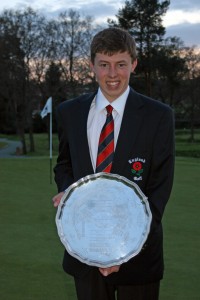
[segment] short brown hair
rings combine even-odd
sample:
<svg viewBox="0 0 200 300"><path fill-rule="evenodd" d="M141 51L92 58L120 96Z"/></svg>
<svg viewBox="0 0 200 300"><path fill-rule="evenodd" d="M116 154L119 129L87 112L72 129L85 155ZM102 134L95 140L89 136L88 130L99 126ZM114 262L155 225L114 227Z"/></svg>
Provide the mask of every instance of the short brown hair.
<svg viewBox="0 0 200 300"><path fill-rule="evenodd" d="M122 29L114 27L110 28L108 28L101 31L96 34L93 39L91 45L91 62L94 63L94 61L96 53L101 53L106 54L111 56L115 53L120 52L125 52L127 51L130 55L132 59L132 61L136 60L136 46L134 38L126 31Z"/></svg>

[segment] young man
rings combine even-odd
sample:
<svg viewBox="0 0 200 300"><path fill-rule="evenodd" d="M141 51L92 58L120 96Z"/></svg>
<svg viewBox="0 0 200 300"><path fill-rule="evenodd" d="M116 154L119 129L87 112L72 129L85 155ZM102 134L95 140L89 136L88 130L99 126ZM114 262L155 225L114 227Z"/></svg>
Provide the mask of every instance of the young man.
<svg viewBox="0 0 200 300"><path fill-rule="evenodd" d="M159 283L163 276L163 247L162 226L161 222L165 206L169 198L172 186L174 166L174 127L172 110L167 106L138 93L129 87L130 74L134 71L137 65L135 42L128 32L117 28L108 28L98 33L94 38L91 45L91 68L100 87L97 92L81 96L73 100L64 102L58 106L57 117L59 140L59 153L55 169L55 179L60 193L53 198L54 207L58 205L65 189L71 184L84 176L95 173L99 139L100 133L106 119L106 106L111 105L113 109L111 113L114 120L114 156L111 163L109 172L121 175L138 184L141 189L148 199L153 218L148 238L141 252L136 256L120 266L115 266L103 269L86 265L73 258L65 251L63 263L63 267L66 272L74 276L78 300L114 300L116 295L118 300L157 300L159 296ZM140 173L136 170L138 165L144 171Z"/></svg>

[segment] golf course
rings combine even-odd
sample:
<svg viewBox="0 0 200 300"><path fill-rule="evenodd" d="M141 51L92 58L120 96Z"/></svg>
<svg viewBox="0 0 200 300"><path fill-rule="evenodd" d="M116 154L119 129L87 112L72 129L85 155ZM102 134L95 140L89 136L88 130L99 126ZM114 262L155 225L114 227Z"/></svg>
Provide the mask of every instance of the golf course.
<svg viewBox="0 0 200 300"><path fill-rule="evenodd" d="M1 201L0 210L1 236L0 259L0 300L75 300L76 296L72 278L64 273L62 269L63 246L59 239L55 223L56 210L52 204L52 196L57 192L55 183L49 181L50 175L48 145L46 134L37 138L37 152L26 157L8 157L0 158L0 195ZM199 293L200 243L200 158L194 157L177 155L173 190L163 218L164 232L165 275L161 285L161 291L160 300L196 300L200 299ZM177 149L189 151L184 145L184 140L181 136L177 143ZM200 152L199 142L192 146L192 151ZM56 161L56 146L55 144L52 166ZM4 148L6 145L0 143L0 147Z"/></svg>

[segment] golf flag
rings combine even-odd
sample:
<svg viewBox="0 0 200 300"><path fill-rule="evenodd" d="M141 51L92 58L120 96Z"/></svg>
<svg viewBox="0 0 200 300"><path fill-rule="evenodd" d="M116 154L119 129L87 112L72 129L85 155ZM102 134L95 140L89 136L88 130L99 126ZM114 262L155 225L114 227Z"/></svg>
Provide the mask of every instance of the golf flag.
<svg viewBox="0 0 200 300"><path fill-rule="evenodd" d="M52 97L50 97L47 101L42 111L41 110L41 114L40 114L42 118L46 117L48 113L52 113Z"/></svg>
<svg viewBox="0 0 200 300"><path fill-rule="evenodd" d="M49 152L50 160L50 183L52 183L52 97L50 97L47 101L43 109L40 114L42 118L46 117L48 113L50 114L49 123L49 146L50 154Z"/></svg>

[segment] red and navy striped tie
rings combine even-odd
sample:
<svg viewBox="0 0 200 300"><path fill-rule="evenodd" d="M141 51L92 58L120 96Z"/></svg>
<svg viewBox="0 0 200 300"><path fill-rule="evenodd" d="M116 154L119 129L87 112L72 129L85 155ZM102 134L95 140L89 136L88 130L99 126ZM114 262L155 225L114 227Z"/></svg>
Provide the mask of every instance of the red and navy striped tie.
<svg viewBox="0 0 200 300"><path fill-rule="evenodd" d="M106 121L102 129L100 136L98 150L96 166L96 173L101 172L105 172L109 173L111 169L114 155L114 122L112 114L113 107L109 104L106 108L107 112L107 116Z"/></svg>

